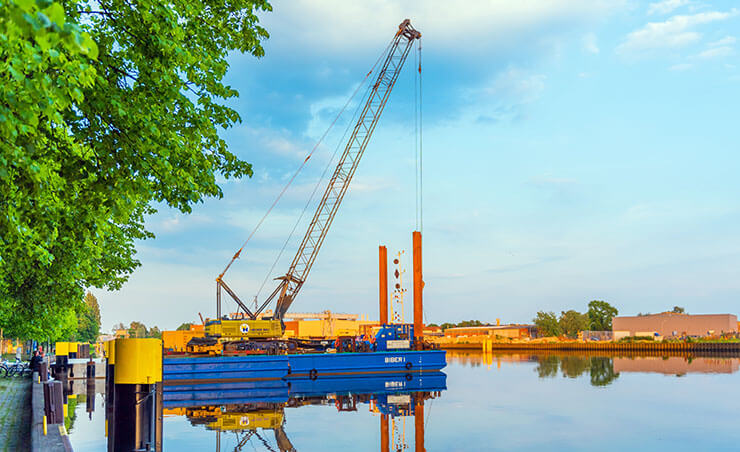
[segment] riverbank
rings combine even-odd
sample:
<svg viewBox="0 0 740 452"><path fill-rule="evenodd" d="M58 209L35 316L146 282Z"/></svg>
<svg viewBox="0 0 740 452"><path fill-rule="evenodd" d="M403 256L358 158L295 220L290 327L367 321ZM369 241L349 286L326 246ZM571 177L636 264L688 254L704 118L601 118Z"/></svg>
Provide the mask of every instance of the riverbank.
<svg viewBox="0 0 740 452"><path fill-rule="evenodd" d="M481 350L485 351L502 350L551 350L574 351L615 351L624 352L633 351L656 352L702 352L725 353L740 353L740 342L656 342L652 341L622 342L562 340L547 338L542 340L520 341L496 341L480 337L470 337L453 339L441 338L434 342L441 348L447 350Z"/></svg>
<svg viewBox="0 0 740 452"><path fill-rule="evenodd" d="M0 379L0 451L4 452L17 451L30 451L31 401L30 378L13 377Z"/></svg>

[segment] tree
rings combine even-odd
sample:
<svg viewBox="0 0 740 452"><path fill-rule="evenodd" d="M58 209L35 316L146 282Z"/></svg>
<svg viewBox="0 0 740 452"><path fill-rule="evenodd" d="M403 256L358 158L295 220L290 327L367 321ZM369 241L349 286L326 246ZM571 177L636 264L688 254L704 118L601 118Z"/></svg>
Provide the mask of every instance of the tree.
<svg viewBox="0 0 740 452"><path fill-rule="evenodd" d="M533 320L533 323L537 326L539 334L542 336L558 336L563 333L555 313L551 312L538 311L536 316Z"/></svg>
<svg viewBox="0 0 740 452"><path fill-rule="evenodd" d="M112 330L114 333L118 330L123 330L128 328L121 322L119 322L113 326Z"/></svg>
<svg viewBox="0 0 740 452"><path fill-rule="evenodd" d="M175 329L178 331L186 331L191 329L192 323L184 323L182 324Z"/></svg>
<svg viewBox="0 0 740 452"><path fill-rule="evenodd" d="M50 0L5 0L0 9L0 92L0 238L0 325L9 335L43 335L57 327L70 308L80 309L84 287L120 288L137 266L134 241L154 237L144 226L144 216L155 212L154 203L173 207L185 213L205 198L222 196L216 177L235 178L252 175L251 166L230 153L218 132L241 120L238 114L224 104L239 93L222 82L228 67L226 56L235 51L263 56L261 41L269 36L258 24L256 11L272 9L265 0L162 2L155 0L139 0L133 8L129 3L110 0L71 0L57 3Z"/></svg>
<svg viewBox="0 0 740 452"><path fill-rule="evenodd" d="M588 310L587 314L589 318L590 324L589 328L594 331L608 331L612 329L612 318L618 315L618 310L605 301L599 300L594 300L588 303Z"/></svg>
<svg viewBox="0 0 740 452"><path fill-rule="evenodd" d="M162 338L162 334L158 327L154 326L149 329L147 337L152 338L160 339Z"/></svg>
<svg viewBox="0 0 740 452"><path fill-rule="evenodd" d="M685 310L685 308L677 306L674 306L671 312L675 313L679 313L683 314L686 313Z"/></svg>
<svg viewBox="0 0 740 452"><path fill-rule="evenodd" d="M136 321L132 321L128 329L130 338L144 338L148 337L148 330L146 326L141 322Z"/></svg>
<svg viewBox="0 0 740 452"><path fill-rule="evenodd" d="M574 310L570 310L566 311L562 311L558 323L563 334L574 339L580 331L586 330L589 328L590 320L588 315L580 313Z"/></svg>
<svg viewBox="0 0 740 452"><path fill-rule="evenodd" d="M97 299L92 293L88 292L87 293L84 300L84 304L81 310L77 315L78 319L78 324L76 340L86 342L95 342L99 336L100 322L100 311Z"/></svg>

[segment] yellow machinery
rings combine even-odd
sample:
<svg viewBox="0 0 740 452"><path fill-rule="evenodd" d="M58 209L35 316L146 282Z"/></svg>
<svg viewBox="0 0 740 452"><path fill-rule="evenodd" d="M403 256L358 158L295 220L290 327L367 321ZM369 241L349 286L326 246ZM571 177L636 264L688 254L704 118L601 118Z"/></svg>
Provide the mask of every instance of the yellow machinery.
<svg viewBox="0 0 740 452"><path fill-rule="evenodd" d="M223 319L221 320L206 320L205 325L205 337L193 337L187 344L186 350L190 353L218 355L231 352L235 353L244 352L277 353L280 345L272 340L282 337L283 332L280 320Z"/></svg>
<svg viewBox="0 0 740 452"><path fill-rule="evenodd" d="M205 332L207 336L226 338L239 340L240 339L273 338L280 337L283 333L280 320L260 320L242 319L240 320L234 320L206 321Z"/></svg>
<svg viewBox="0 0 740 452"><path fill-rule="evenodd" d="M208 424L208 428L212 430L223 431L230 431L253 430L258 428L265 429L275 429L281 427L283 423L283 411L261 410L241 413L225 413L218 415L215 421Z"/></svg>

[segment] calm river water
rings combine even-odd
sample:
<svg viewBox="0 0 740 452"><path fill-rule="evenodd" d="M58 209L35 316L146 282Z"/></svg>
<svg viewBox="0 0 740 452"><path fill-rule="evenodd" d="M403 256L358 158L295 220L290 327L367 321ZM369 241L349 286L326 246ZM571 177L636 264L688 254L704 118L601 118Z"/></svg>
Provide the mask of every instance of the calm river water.
<svg viewBox="0 0 740 452"><path fill-rule="evenodd" d="M740 372L740 358L670 356L666 357L625 357L602 355L509 353L486 355L479 353L448 352L446 390L415 394L328 396L306 400L293 400L288 404L267 403L251 407L248 413L241 407L204 407L170 410L165 413L163 447L164 451L282 451L415 451L415 419L408 415L414 411L414 400L424 400L423 428L425 449L430 451L544 450L591 451L654 450L740 450ZM69 430L75 452L106 450L104 394L96 394L94 412L84 396L78 396L74 421ZM391 413L388 423L389 449L381 448L381 412Z"/></svg>

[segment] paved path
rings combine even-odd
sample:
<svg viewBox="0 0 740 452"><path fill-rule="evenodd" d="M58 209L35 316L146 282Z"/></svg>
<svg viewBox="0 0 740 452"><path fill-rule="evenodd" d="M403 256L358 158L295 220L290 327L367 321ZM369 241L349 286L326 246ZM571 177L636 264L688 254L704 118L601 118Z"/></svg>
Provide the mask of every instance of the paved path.
<svg viewBox="0 0 740 452"><path fill-rule="evenodd" d="M17 451L30 451L30 435L31 413L30 387L31 381L30 377L18 377L4 378L0 377L0 451L4 452Z"/></svg>

